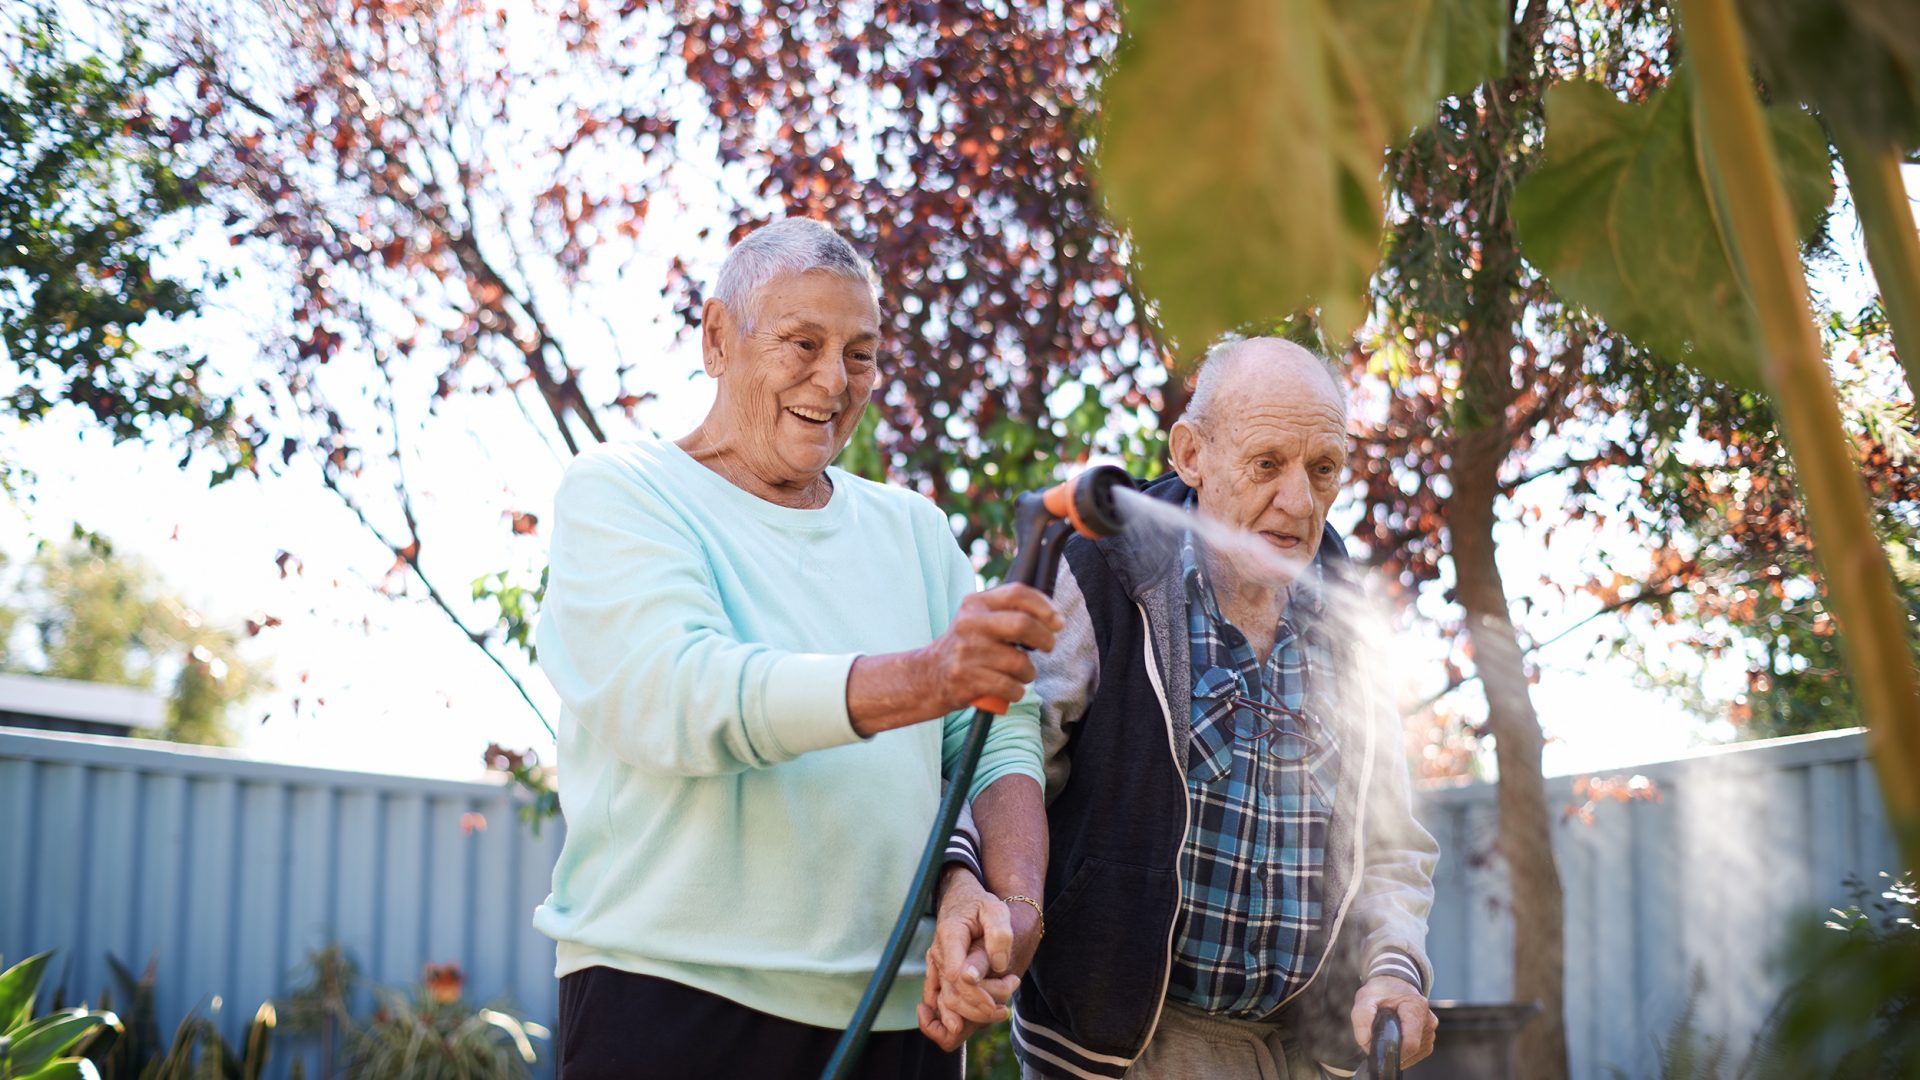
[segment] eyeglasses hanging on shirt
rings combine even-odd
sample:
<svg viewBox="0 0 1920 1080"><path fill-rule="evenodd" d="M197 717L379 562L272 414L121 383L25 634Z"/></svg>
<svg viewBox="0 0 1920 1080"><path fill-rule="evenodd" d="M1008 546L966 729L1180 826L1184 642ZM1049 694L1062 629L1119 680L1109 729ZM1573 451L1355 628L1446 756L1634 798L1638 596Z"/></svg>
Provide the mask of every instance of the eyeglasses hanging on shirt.
<svg viewBox="0 0 1920 1080"><path fill-rule="evenodd" d="M1236 739L1256 743L1271 739L1269 750L1281 760L1290 763L1303 762L1324 750L1321 742L1308 732L1322 731L1319 722L1305 711L1260 701L1237 691L1228 699L1232 707L1232 728ZM1244 731L1241 719L1243 708L1255 721L1253 732Z"/></svg>

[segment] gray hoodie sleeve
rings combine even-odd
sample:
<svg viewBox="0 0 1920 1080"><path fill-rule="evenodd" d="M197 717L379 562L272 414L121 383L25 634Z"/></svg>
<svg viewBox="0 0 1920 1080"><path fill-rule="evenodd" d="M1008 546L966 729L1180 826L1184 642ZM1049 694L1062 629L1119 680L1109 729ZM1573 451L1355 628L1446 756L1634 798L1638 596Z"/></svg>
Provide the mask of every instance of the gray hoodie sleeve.
<svg viewBox="0 0 1920 1080"><path fill-rule="evenodd" d="M1375 758L1362 839L1366 856L1359 889L1350 913L1352 931L1360 935L1360 958L1366 975L1396 975L1430 992L1434 978L1426 950L1427 921L1434 899L1433 876L1439 855L1438 844L1414 817L1402 725L1395 709L1377 698L1370 711L1379 727L1375 740Z"/></svg>
<svg viewBox="0 0 1920 1080"><path fill-rule="evenodd" d="M1069 779L1070 763L1066 750L1070 725L1081 721L1092 699L1099 680L1099 660L1096 636L1084 596L1069 564L1062 560L1053 595L1065 623L1051 652L1034 654L1037 675L1033 688L1041 703L1040 715L1043 763L1046 780L1046 796L1049 803L1060 794Z"/></svg>

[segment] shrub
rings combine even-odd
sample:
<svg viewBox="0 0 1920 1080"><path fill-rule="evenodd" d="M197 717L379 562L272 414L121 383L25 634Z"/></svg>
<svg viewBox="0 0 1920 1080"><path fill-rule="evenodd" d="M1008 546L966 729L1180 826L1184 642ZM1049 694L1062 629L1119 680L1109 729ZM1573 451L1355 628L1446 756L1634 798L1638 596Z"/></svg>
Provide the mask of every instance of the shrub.
<svg viewBox="0 0 1920 1080"><path fill-rule="evenodd" d="M1920 1077L1920 904L1920 886L1911 872L1896 878L1882 872L1880 891L1871 897L1865 883L1849 878L1850 906L1834 910L1823 927L1807 927L1798 932L1782 957L1790 988L1776 1011L1771 1041L1775 1059L1762 1075L1783 1078Z"/></svg>
<svg viewBox="0 0 1920 1080"><path fill-rule="evenodd" d="M44 1016L34 1016L41 982L51 953L41 953L0 972L0 1080L75 1080L93 1075L93 1066L78 1054L103 1028L119 1025L113 1014L84 1008L56 1009Z"/></svg>

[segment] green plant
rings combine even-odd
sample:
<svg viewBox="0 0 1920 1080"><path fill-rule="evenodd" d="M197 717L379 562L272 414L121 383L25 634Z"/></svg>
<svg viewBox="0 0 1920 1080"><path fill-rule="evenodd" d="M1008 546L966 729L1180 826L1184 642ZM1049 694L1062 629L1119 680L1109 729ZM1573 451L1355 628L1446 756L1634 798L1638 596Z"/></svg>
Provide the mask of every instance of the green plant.
<svg viewBox="0 0 1920 1080"><path fill-rule="evenodd" d="M277 1020L275 1008L271 1002L261 1004L249 1026L241 1050L237 1052L218 1031L217 1019L222 1000L214 997L207 1017L192 1012L183 1020L166 1055L157 1061L150 1061L137 1073L139 1080L258 1080L264 1073Z"/></svg>
<svg viewBox="0 0 1920 1080"><path fill-rule="evenodd" d="M1772 1059L1770 1040L1763 1034L1747 1058L1737 1063L1732 1060L1730 1047L1725 1039L1702 1031L1698 1021L1698 1003L1705 987L1705 975L1696 967L1686 1004L1664 1038L1656 1044L1657 1060L1655 1080L1746 1080L1757 1075L1757 1070ZM1615 1066L1607 1070L1617 1080L1629 1080L1629 1074Z"/></svg>
<svg viewBox="0 0 1920 1080"><path fill-rule="evenodd" d="M1004 1021L977 1032L967 1043L965 1056L966 1066L966 1080L1019 1080L1020 1070L1011 1042L1010 1024Z"/></svg>
<svg viewBox="0 0 1920 1080"><path fill-rule="evenodd" d="M549 1037L545 1028L494 1009L470 1007L458 997L457 978L452 993L434 987L432 978L413 998L396 991L381 991L381 1005L373 1020L358 1037L347 1076L361 1080L489 1080L526 1077L537 1058L530 1039Z"/></svg>
<svg viewBox="0 0 1920 1080"><path fill-rule="evenodd" d="M1802 1080L1827 1078L1920 1076L1920 883L1911 872L1896 877L1881 873L1882 887L1875 896L1858 878L1847 880L1852 904L1832 911L1823 926L1799 926L1783 953L1782 965L1790 985L1775 1012L1770 1041L1773 1053L1761 1077Z"/></svg>
<svg viewBox="0 0 1920 1080"><path fill-rule="evenodd" d="M358 966L342 947L330 945L309 953L303 966L304 978L279 1004L279 1012L284 1029L291 1035L317 1039L320 1076L335 1077L335 1060L357 1027L351 1013L351 997L361 977Z"/></svg>
<svg viewBox="0 0 1920 1080"><path fill-rule="evenodd" d="M0 1080L69 1080L98 1076L91 1062L79 1054L102 1028L119 1024L113 1014L84 1008L57 1009L45 1016L35 1017L34 1012L40 986L51 953L41 953L0 972Z"/></svg>
<svg viewBox="0 0 1920 1080"><path fill-rule="evenodd" d="M236 403L217 390L211 356L188 346L146 350L139 339L149 318L187 318L201 311L202 298L193 281L169 275L166 242L181 219L209 201L188 150L180 144L187 120L159 106L174 69L166 58L149 59L149 29L145 20L72 20L72 5L35 0L0 8L0 41L5 41L6 63L0 87L0 247L0 364L8 368L9 391L0 400L0 412L33 423L65 404L90 412L120 441L173 433L194 454L207 453L219 462L216 483L253 464L255 445L246 437Z"/></svg>
<svg viewBox="0 0 1920 1080"><path fill-rule="evenodd" d="M113 1029L112 1037L99 1039L89 1047L87 1056L94 1064L103 1080L141 1077L150 1064L163 1058L167 1048L160 1038L155 1005L156 970L152 962L138 978L110 954L106 959L115 986L101 993L101 1008L112 1009L116 990L125 1004L119 1012L121 1023Z"/></svg>
<svg viewBox="0 0 1920 1080"><path fill-rule="evenodd" d="M274 1006L267 1002L256 1011L239 1051L226 1042L216 1023L223 1002L216 996L211 1000L209 1017L190 1012L182 1021L169 1042L161 1041L154 1004L156 971L151 962L138 978L111 954L106 959L115 985L101 994L103 1009L111 1002L116 988L127 1004L124 1021L116 1020L109 1025L110 1031L87 1046L90 1074L102 1080L258 1080L264 1073L277 1020ZM303 1074L297 1061L292 1074L296 1079Z"/></svg>
<svg viewBox="0 0 1920 1080"><path fill-rule="evenodd" d="M400 1078L431 1080L480 1080L525 1077L537 1058L531 1040L551 1037L543 1026L518 1019L502 1009L473 1007L462 999L464 978L457 964L428 964L416 992L409 994L385 988L373 988L378 1005L372 1020L362 1027L352 1013L351 1002L364 981L355 962L336 945L309 953L303 982L281 1001L281 1010L289 1033L320 1040L321 1076L343 1075L351 1080L386 1080Z"/></svg>
<svg viewBox="0 0 1920 1080"><path fill-rule="evenodd" d="M31 628L32 649L4 659L10 670L84 681L139 687L163 692L167 700L166 723L142 733L180 742L225 746L237 737L229 720L249 699L271 685L263 667L241 654L245 637L279 621L270 615L256 615L246 630L216 625L167 588L152 565L76 525L70 541L41 540L33 557L22 566L0 604L8 613L0 619Z"/></svg>
<svg viewBox="0 0 1920 1080"><path fill-rule="evenodd" d="M484 756L488 769L506 773L512 784L522 789L530 798L517 809L518 818L530 827L534 837L539 837L542 822L559 815L561 809L552 767L541 766L538 755L533 749L518 751L509 750L496 743L490 743Z"/></svg>

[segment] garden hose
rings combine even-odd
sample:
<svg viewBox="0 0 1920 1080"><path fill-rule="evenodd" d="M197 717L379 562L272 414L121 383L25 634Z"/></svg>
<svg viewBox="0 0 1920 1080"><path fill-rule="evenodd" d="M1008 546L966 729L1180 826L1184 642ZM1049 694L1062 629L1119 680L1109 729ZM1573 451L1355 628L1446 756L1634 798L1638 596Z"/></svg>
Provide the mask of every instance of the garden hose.
<svg viewBox="0 0 1920 1080"><path fill-rule="evenodd" d="M891 988L923 912L927 911L936 876L944 862L944 853L972 781L993 718L1006 712L1011 703L994 698L977 699L960 755L939 805L935 822L903 906L867 988L822 1075L822 1080L845 1080L863 1052L880 1005ZM1016 501L1015 529L1017 544L1014 564L1006 580L1026 584L1050 595L1066 540L1076 532L1093 540L1113 535L1123 527L1113 490L1135 486L1125 471L1113 466L1101 466L1086 470L1045 491L1023 493Z"/></svg>

